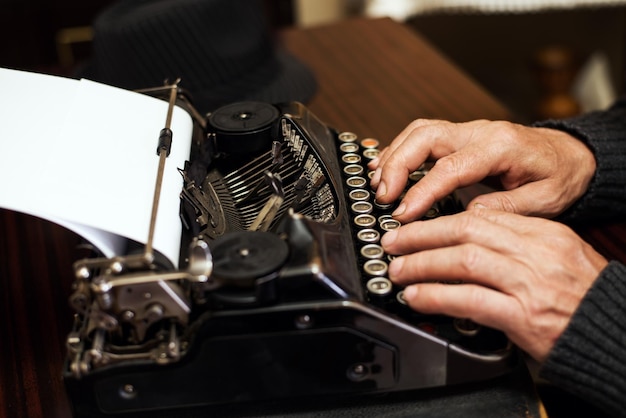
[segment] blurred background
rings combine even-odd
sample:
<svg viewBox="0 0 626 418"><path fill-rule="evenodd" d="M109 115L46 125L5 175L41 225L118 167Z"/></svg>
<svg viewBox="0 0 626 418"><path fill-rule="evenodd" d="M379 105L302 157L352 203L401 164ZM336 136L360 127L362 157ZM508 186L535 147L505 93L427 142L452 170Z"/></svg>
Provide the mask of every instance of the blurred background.
<svg viewBox="0 0 626 418"><path fill-rule="evenodd" d="M330 24L344 19L387 16L402 22L425 38L459 67L511 109L517 121L525 123L539 118L567 116L581 112L606 107L624 88L626 41L626 0L265 0L267 14L273 28L277 30L287 27L307 27ZM115 0L0 0L0 66L66 75L71 75L73 69L89 56L92 32L90 26L95 16Z"/></svg>

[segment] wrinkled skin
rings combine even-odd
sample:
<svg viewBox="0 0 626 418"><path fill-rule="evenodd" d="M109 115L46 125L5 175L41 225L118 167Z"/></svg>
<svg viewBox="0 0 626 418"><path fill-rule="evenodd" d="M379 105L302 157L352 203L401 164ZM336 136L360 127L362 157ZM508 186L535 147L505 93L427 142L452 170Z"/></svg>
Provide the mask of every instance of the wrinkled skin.
<svg viewBox="0 0 626 418"><path fill-rule="evenodd" d="M483 206L515 213L545 217L552 217L562 212L586 191L595 170L595 159L585 145L563 132L545 128L533 128L506 122L476 121L458 124L443 121L419 120L413 122L395 138L391 145L382 151L378 159L371 162L369 168L376 170L371 182L372 187L377 191L376 198L385 204L398 198L406 183L407 176L426 161L435 161L434 166L426 177L410 189L394 216L403 223L422 216L433 203L460 187L471 185L489 177L498 177L504 190L478 197L469 206L480 202Z"/></svg>
<svg viewBox="0 0 626 418"><path fill-rule="evenodd" d="M526 127L506 122L477 121L459 124L441 121L415 120L369 166L376 171L371 183L380 202L393 202L405 187L407 176L426 161L436 161L430 172L407 193L393 216L405 225L384 235L381 242L386 252L400 256L390 263L389 276L392 281L405 286L405 297L412 308L423 313L438 313L471 319L478 323L502 330L516 344L540 362L544 360L567 325L572 315L600 272L609 262L565 225L545 219L563 212L586 191L596 169L594 156L584 144L565 133L550 129ZM502 190L476 197L468 206L467 212L426 221L417 221L435 202L458 188L479 182L487 177L500 178ZM446 280L463 281L455 285L438 283Z"/></svg>

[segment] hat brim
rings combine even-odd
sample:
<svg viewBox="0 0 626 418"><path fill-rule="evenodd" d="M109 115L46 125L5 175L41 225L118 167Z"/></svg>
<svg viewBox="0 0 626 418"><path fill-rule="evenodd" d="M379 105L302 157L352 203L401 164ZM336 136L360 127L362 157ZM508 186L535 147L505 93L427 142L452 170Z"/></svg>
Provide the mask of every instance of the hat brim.
<svg viewBox="0 0 626 418"><path fill-rule="evenodd" d="M317 89L317 83L314 75L307 66L286 51L277 48L272 59L259 68L230 82L204 90L200 89L196 90L191 89L190 93L195 107L202 112L209 112L221 106L238 101L251 100L272 103L281 103L295 101L306 103L312 98ZM185 85L184 78L181 78L181 87Z"/></svg>
<svg viewBox="0 0 626 418"><path fill-rule="evenodd" d="M263 65L244 75L230 82L204 89L196 86L189 86L185 84L184 74L180 74L181 81L180 85L190 94L192 103L200 113L208 113L222 106L233 102L250 100L259 101L275 104L296 101L307 103L314 95L317 89L317 82L315 76L307 66L286 51L277 48L272 58ZM90 63L86 63L86 65L76 71L75 76L100 81ZM147 88L156 86L143 86L140 88ZM163 79L167 78L165 74Z"/></svg>

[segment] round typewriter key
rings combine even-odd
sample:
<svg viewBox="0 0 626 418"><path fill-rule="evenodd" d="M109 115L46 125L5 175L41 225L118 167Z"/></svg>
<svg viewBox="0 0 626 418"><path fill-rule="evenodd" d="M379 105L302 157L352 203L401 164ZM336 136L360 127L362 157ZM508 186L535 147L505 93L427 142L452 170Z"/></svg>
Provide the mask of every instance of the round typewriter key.
<svg viewBox="0 0 626 418"><path fill-rule="evenodd" d="M365 262L363 268L366 274L370 276L374 276L378 277L385 276L388 270L388 264L382 260L375 259L373 260L369 260Z"/></svg>
<svg viewBox="0 0 626 418"><path fill-rule="evenodd" d="M373 229L363 229L359 231L358 230L357 237L361 242L370 243L374 243L378 242L380 238L380 234L377 230Z"/></svg>
<svg viewBox="0 0 626 418"><path fill-rule="evenodd" d="M372 159L377 158L380 153L381 152L377 149L367 149L363 151L363 156L366 158L371 160Z"/></svg>
<svg viewBox="0 0 626 418"><path fill-rule="evenodd" d="M350 187L355 188L360 188L364 187L367 183L367 181L365 178L358 176L355 176L351 177L346 180L346 184Z"/></svg>
<svg viewBox="0 0 626 418"><path fill-rule="evenodd" d="M356 214L368 214L372 212L373 208L372 204L368 202L363 201L361 202L356 202L351 205L351 210Z"/></svg>
<svg viewBox="0 0 626 418"><path fill-rule="evenodd" d="M431 207L426 213L424 216L426 218L434 218L438 216L439 215L439 211L437 208L433 207Z"/></svg>
<svg viewBox="0 0 626 418"><path fill-rule="evenodd" d="M426 174L422 171L415 171L409 174L409 180L414 181L412 182L417 182L422 179L425 175Z"/></svg>
<svg viewBox="0 0 626 418"><path fill-rule="evenodd" d="M345 153L354 153L358 151L359 149L359 145L355 143L342 143L340 146L340 150Z"/></svg>
<svg viewBox="0 0 626 418"><path fill-rule="evenodd" d="M378 217L378 220L379 224L382 224L385 220L392 219L392 215L388 214L383 214Z"/></svg>
<svg viewBox="0 0 626 418"><path fill-rule="evenodd" d="M374 200L374 206L379 209L384 210L391 209L389 208L393 207L393 203L386 204L378 202L377 200Z"/></svg>
<svg viewBox="0 0 626 418"><path fill-rule="evenodd" d="M365 148L376 148L379 146L379 142L377 139L371 138L366 138L361 141L361 145Z"/></svg>
<svg viewBox="0 0 626 418"><path fill-rule="evenodd" d="M392 282L388 279L384 277L377 277L369 280L366 285L367 290L371 293L377 295L386 295L390 293L393 289Z"/></svg>
<svg viewBox="0 0 626 418"><path fill-rule="evenodd" d="M346 174L350 176L358 176L362 174L364 170L362 166L357 164L351 164L346 166L345 166L343 170L345 174Z"/></svg>
<svg viewBox="0 0 626 418"><path fill-rule="evenodd" d="M384 251L382 247L380 245L376 244L367 244L362 247L360 252L363 257L369 259L381 259L384 255Z"/></svg>
<svg viewBox="0 0 626 418"><path fill-rule="evenodd" d="M353 201L365 201L369 200L370 196L370 192L364 189L355 189L349 192L349 198Z"/></svg>
<svg viewBox="0 0 626 418"><path fill-rule="evenodd" d="M342 156L342 161L347 164L356 164L360 163L361 159L360 155L353 153L349 153Z"/></svg>
<svg viewBox="0 0 626 418"><path fill-rule="evenodd" d="M399 228L402 224L400 222L394 219L387 219L380 223L380 226L382 230L389 231Z"/></svg>
<svg viewBox="0 0 626 418"><path fill-rule="evenodd" d="M354 223L358 226L362 228L369 228L373 227L376 223L376 218L373 216L369 214L359 214L361 215L357 215L354 219Z"/></svg>
<svg viewBox="0 0 626 418"><path fill-rule="evenodd" d="M351 132L343 132L338 135L338 137L339 141L344 142L355 142L358 138L356 134Z"/></svg>
<svg viewBox="0 0 626 418"><path fill-rule="evenodd" d="M388 262L390 262L394 260L397 256L396 255L388 254L387 257Z"/></svg>
<svg viewBox="0 0 626 418"><path fill-rule="evenodd" d="M469 319L461 318L456 318L453 320L453 324L456 330L461 334L467 336L475 336L479 332L481 327L473 321Z"/></svg>

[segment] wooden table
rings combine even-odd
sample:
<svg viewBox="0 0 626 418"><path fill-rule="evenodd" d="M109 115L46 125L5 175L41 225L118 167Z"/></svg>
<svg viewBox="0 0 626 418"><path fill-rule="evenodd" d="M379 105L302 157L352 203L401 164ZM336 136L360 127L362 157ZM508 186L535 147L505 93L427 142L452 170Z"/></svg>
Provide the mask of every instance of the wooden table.
<svg viewBox="0 0 626 418"><path fill-rule="evenodd" d="M339 24L303 30L291 29L284 33L283 42L290 51L314 70L319 84L318 92L308 106L322 120L339 130L353 131L362 136L376 137L385 145L409 123L416 118L438 118L458 122L482 118L491 119L511 119L511 114L502 105L412 30L389 19L356 19Z"/></svg>
<svg viewBox="0 0 626 418"><path fill-rule="evenodd" d="M507 110L411 30L388 19L370 20L357 19L329 26L302 30L287 30L281 35L285 45L315 71L320 87L309 106L321 119L340 130L350 130L362 136L376 137L385 143L416 117L439 118L461 121L479 118L506 119L510 116ZM61 378L61 370L65 354L64 340L71 327L72 312L68 306L72 276L71 267L80 238L58 226L26 215L0 210L0 416L9 418L66 417L71 414ZM371 406L368 411L375 414L411 412L419 399L432 412L431 416L445 416L445 404L453 399L463 402L478 402L475 392L524 416L536 416L536 405L512 405L506 397L520 390L520 382L507 382L505 391L478 385L473 389L454 389L447 393L427 391L404 399L389 398ZM589 231L600 251L624 260L624 224ZM354 405L341 404L334 409L322 412L326 417L334 412L346 416L355 415ZM295 416L316 416L299 411ZM1 181L20 181L16 178ZM320 404L313 408L319 412Z"/></svg>

